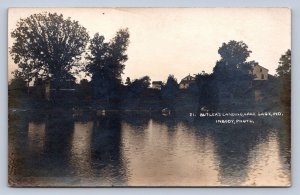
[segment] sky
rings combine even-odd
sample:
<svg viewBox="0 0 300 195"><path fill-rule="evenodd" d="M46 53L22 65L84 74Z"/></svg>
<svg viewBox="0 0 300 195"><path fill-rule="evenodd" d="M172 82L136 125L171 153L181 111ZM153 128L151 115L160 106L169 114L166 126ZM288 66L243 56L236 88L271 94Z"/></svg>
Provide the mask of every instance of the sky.
<svg viewBox="0 0 300 195"><path fill-rule="evenodd" d="M231 40L242 41L248 45L248 49L252 51L247 61L253 60L257 61L260 65L268 69L270 74L274 75L278 66L278 62L281 55L291 48L291 11L287 8L10 8L8 15L8 47L11 47L14 41L10 36L11 31L15 28L20 18L25 18L35 13L48 12L56 12L77 21L88 30L90 37L93 37L96 32L103 35L108 42L116 33L120 28L128 28L130 35L130 43L127 51L128 59L125 63L124 75L122 76L124 81L128 76L132 80L148 75L152 81L166 81L169 74L173 74L179 81L189 74L193 75L204 71L210 74L219 58L218 49L224 42L227 43ZM12 77L11 72L18 67L8 55L8 75L9 81ZM85 78L81 75L79 79Z"/></svg>

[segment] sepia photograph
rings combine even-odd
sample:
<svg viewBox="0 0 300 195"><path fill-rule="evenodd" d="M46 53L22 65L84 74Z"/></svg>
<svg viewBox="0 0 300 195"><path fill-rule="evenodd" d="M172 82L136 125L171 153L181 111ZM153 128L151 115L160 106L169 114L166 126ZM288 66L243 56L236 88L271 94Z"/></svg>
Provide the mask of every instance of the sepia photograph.
<svg viewBox="0 0 300 195"><path fill-rule="evenodd" d="M291 187L291 10L287 8L8 8L8 185L12 187Z"/></svg>

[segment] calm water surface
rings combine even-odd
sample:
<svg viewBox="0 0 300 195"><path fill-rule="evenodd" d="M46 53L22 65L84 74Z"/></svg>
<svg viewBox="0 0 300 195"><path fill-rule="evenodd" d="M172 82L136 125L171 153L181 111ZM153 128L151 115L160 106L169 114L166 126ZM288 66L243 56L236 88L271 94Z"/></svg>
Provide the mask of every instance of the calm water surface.
<svg viewBox="0 0 300 195"><path fill-rule="evenodd" d="M194 122L166 117L155 118L149 116L110 114L99 117L90 117L75 119L71 116L54 113L39 115L39 117L30 117L26 113L9 115L9 180L11 185L36 186L184 186L283 186L290 185L290 135L288 130L283 127L273 127L265 124L262 129L255 126L236 126L209 124L201 122Z"/></svg>

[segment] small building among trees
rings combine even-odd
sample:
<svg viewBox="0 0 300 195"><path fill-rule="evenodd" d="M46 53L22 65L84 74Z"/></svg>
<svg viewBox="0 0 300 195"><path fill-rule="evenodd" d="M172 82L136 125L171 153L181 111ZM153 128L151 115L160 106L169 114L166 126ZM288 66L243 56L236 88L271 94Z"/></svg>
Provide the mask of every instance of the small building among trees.
<svg viewBox="0 0 300 195"><path fill-rule="evenodd" d="M252 70L251 68L250 74L254 75L253 76L254 83L253 84L255 101L257 102L261 102L264 98L265 94L264 92L265 90L266 84L260 82L264 82L268 80L269 78L268 72L269 70L261 66L257 63L253 63L251 66Z"/></svg>
<svg viewBox="0 0 300 195"><path fill-rule="evenodd" d="M195 83L195 77L194 77L189 74L189 75L183 78L179 84L179 89L187 89L191 84Z"/></svg>
<svg viewBox="0 0 300 195"><path fill-rule="evenodd" d="M152 84L152 88L155 89L161 90L163 85L163 82L161 81L153 81Z"/></svg>
<svg viewBox="0 0 300 195"><path fill-rule="evenodd" d="M76 88L75 77L71 76L69 76L71 77L62 82L58 83L56 83L48 79L44 81L45 88L44 86L45 94L45 99L49 101L49 100L54 99L60 99L58 100L67 99L71 99L75 97Z"/></svg>
<svg viewBox="0 0 300 195"><path fill-rule="evenodd" d="M269 70L261 66L257 63L253 63L255 64L252 64L252 75L254 76L254 80L268 80L268 72Z"/></svg>

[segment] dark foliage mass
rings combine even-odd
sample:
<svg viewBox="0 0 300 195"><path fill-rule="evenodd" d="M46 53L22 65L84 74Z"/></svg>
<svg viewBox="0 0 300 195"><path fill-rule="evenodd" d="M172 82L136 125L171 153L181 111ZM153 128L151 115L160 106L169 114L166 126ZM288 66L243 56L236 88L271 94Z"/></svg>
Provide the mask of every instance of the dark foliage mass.
<svg viewBox="0 0 300 195"><path fill-rule="evenodd" d="M204 72L200 74L197 74L196 77L196 81L197 87L199 90L199 108L207 106L211 108L212 108L216 105L213 103L215 103L217 99L217 91L214 89L213 76L212 74L208 74Z"/></svg>
<svg viewBox="0 0 300 195"><path fill-rule="evenodd" d="M150 85L150 82L151 80L149 76L145 76L139 79L135 79L132 83L128 85L128 93L129 97L137 97L141 95L141 94L147 90Z"/></svg>

